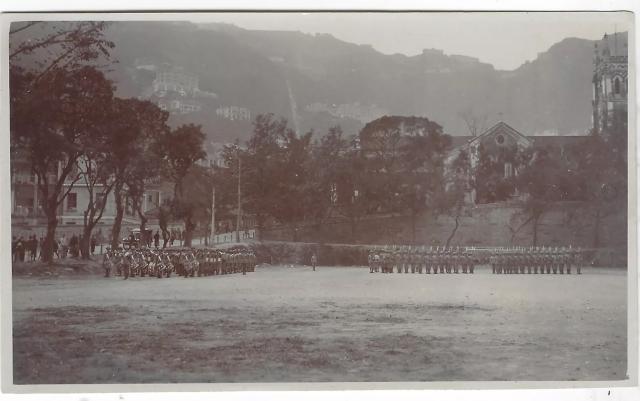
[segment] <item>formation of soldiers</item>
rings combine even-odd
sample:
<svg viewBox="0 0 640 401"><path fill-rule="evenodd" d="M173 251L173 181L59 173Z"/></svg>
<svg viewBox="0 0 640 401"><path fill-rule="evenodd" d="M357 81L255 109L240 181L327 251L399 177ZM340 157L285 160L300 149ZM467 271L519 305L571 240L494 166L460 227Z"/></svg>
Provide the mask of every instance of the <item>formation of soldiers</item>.
<svg viewBox="0 0 640 401"><path fill-rule="evenodd" d="M184 277L204 276L251 272L255 271L256 258L253 252L244 248L234 248L222 250L206 249L164 249L140 248L138 249L108 249L103 258L103 266L106 278L112 275L121 276L125 279L132 277L147 277L167 278L174 274Z"/></svg>
<svg viewBox="0 0 640 401"><path fill-rule="evenodd" d="M580 275L583 259L583 251L579 248L546 248L542 247L485 249L469 248L411 247L394 247L374 248L369 251L368 262L370 273L403 273L450 274L473 274L476 266L490 264L493 274L571 274L573 270Z"/></svg>
<svg viewBox="0 0 640 401"><path fill-rule="evenodd" d="M477 261L473 256L471 252L461 248L431 248L427 249L424 247L397 247L390 249L374 249L369 252L368 258L370 273L378 272L387 273L423 273L423 269L426 274L450 274L452 273L473 274Z"/></svg>
<svg viewBox="0 0 640 401"><path fill-rule="evenodd" d="M582 250L579 248L563 248L509 248L494 252L490 255L489 260L493 274L564 274L571 274L572 270L581 275L582 257Z"/></svg>
<svg viewBox="0 0 640 401"><path fill-rule="evenodd" d="M254 272L257 264L257 258L253 251L242 248L231 248L223 250L202 249L196 250L196 258L199 262L201 275L205 276L238 273L246 274L246 272Z"/></svg>

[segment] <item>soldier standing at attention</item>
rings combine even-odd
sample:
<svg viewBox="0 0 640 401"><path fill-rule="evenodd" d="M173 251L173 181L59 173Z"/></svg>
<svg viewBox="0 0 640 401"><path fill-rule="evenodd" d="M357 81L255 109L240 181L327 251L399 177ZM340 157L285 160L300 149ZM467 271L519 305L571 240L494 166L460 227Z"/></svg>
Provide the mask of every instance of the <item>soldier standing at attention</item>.
<svg viewBox="0 0 640 401"><path fill-rule="evenodd" d="M410 259L410 255L408 249L405 249L403 253L403 260L404 272L406 275L409 271Z"/></svg>
<svg viewBox="0 0 640 401"><path fill-rule="evenodd" d="M311 257L311 263L314 271L316 270L317 258L315 252Z"/></svg>
<svg viewBox="0 0 640 401"><path fill-rule="evenodd" d="M581 269L583 257L582 252L580 248L577 248L575 255L575 259L576 271L579 276L581 273Z"/></svg>
<svg viewBox="0 0 640 401"><path fill-rule="evenodd" d="M558 255L559 272L560 274L564 274L565 266L565 258L566 254L564 246L563 248L562 246L561 251Z"/></svg>
<svg viewBox="0 0 640 401"><path fill-rule="evenodd" d="M510 262L511 264L510 257L508 250L507 253L500 255L501 264L502 266L501 271L502 269L505 274L511 274L511 270L510 269L511 267Z"/></svg>
<svg viewBox="0 0 640 401"><path fill-rule="evenodd" d="M370 256L371 260L370 265L370 272L372 273L376 272L378 264L379 264L380 256L378 251L376 248L372 248Z"/></svg>
<svg viewBox="0 0 640 401"><path fill-rule="evenodd" d="M241 257L242 274L245 275L246 275L247 268L248 262L247 264L248 260L247 258L248 254L246 252L242 252ZM314 272L315 270L315 264L314 266Z"/></svg>
<svg viewBox="0 0 640 401"><path fill-rule="evenodd" d="M426 251L423 257L424 264L425 268L425 272L426 274L430 274L431 264L431 256L430 251Z"/></svg>
<svg viewBox="0 0 640 401"><path fill-rule="evenodd" d="M381 262L380 264L376 270L377 273L379 271L378 270L383 273L392 272L392 268L394 259L393 257L393 253L391 250L387 251L387 247L386 246L382 254L380 254L384 256L381 258Z"/></svg>
<svg viewBox="0 0 640 401"><path fill-rule="evenodd" d="M417 252L418 252L416 248L412 246L410 256L410 265L411 273L416 273L418 268Z"/></svg>

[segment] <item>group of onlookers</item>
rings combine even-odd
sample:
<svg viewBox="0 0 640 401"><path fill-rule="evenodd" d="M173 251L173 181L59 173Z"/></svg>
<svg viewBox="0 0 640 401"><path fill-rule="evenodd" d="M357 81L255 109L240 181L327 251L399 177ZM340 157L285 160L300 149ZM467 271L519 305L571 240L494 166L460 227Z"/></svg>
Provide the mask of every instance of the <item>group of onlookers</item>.
<svg viewBox="0 0 640 401"><path fill-rule="evenodd" d="M38 255L38 251L40 247L43 242L43 238L38 239L35 234L25 239L22 235L18 237L14 236L12 238L12 262L24 262L27 256L29 261L35 261Z"/></svg>
<svg viewBox="0 0 640 401"><path fill-rule="evenodd" d="M42 254L42 248L44 244L44 237L37 238L34 234L25 239L23 236L12 236L12 262L24 262L26 258L29 261L36 261ZM82 235L73 234L68 240L64 234L59 238L55 239L53 243L53 253L56 258L65 258L68 256L75 257L79 257L81 253L81 246L83 239ZM95 253L97 243L97 239L94 235L90 240L89 246L89 250L91 254Z"/></svg>

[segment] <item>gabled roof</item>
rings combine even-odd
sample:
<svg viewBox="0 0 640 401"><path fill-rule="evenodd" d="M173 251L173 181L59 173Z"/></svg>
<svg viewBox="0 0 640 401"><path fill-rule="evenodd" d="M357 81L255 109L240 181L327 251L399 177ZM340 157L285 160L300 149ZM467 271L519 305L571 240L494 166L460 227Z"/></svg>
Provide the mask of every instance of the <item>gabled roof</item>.
<svg viewBox="0 0 640 401"><path fill-rule="evenodd" d="M500 130L504 133L513 137L519 141L524 141L530 144L532 143L531 139L527 137L504 122L501 121L496 124L481 134L469 141L469 145L470 144L480 139L490 135L494 133L495 131Z"/></svg>

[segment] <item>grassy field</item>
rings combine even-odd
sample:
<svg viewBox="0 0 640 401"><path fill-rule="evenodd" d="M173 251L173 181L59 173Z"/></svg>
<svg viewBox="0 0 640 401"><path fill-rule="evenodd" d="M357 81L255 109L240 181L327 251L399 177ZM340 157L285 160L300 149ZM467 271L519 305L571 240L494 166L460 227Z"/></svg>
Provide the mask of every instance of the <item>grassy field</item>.
<svg viewBox="0 0 640 401"><path fill-rule="evenodd" d="M585 269L582 275L494 275L482 268L473 275L370 274L366 268L290 268L278 266L260 268L253 274L193 278L137 278L126 280L89 275L51 278L17 277L13 279L14 377L15 384L56 383L245 382L342 381L553 380L614 380L626 377L626 270Z"/></svg>

